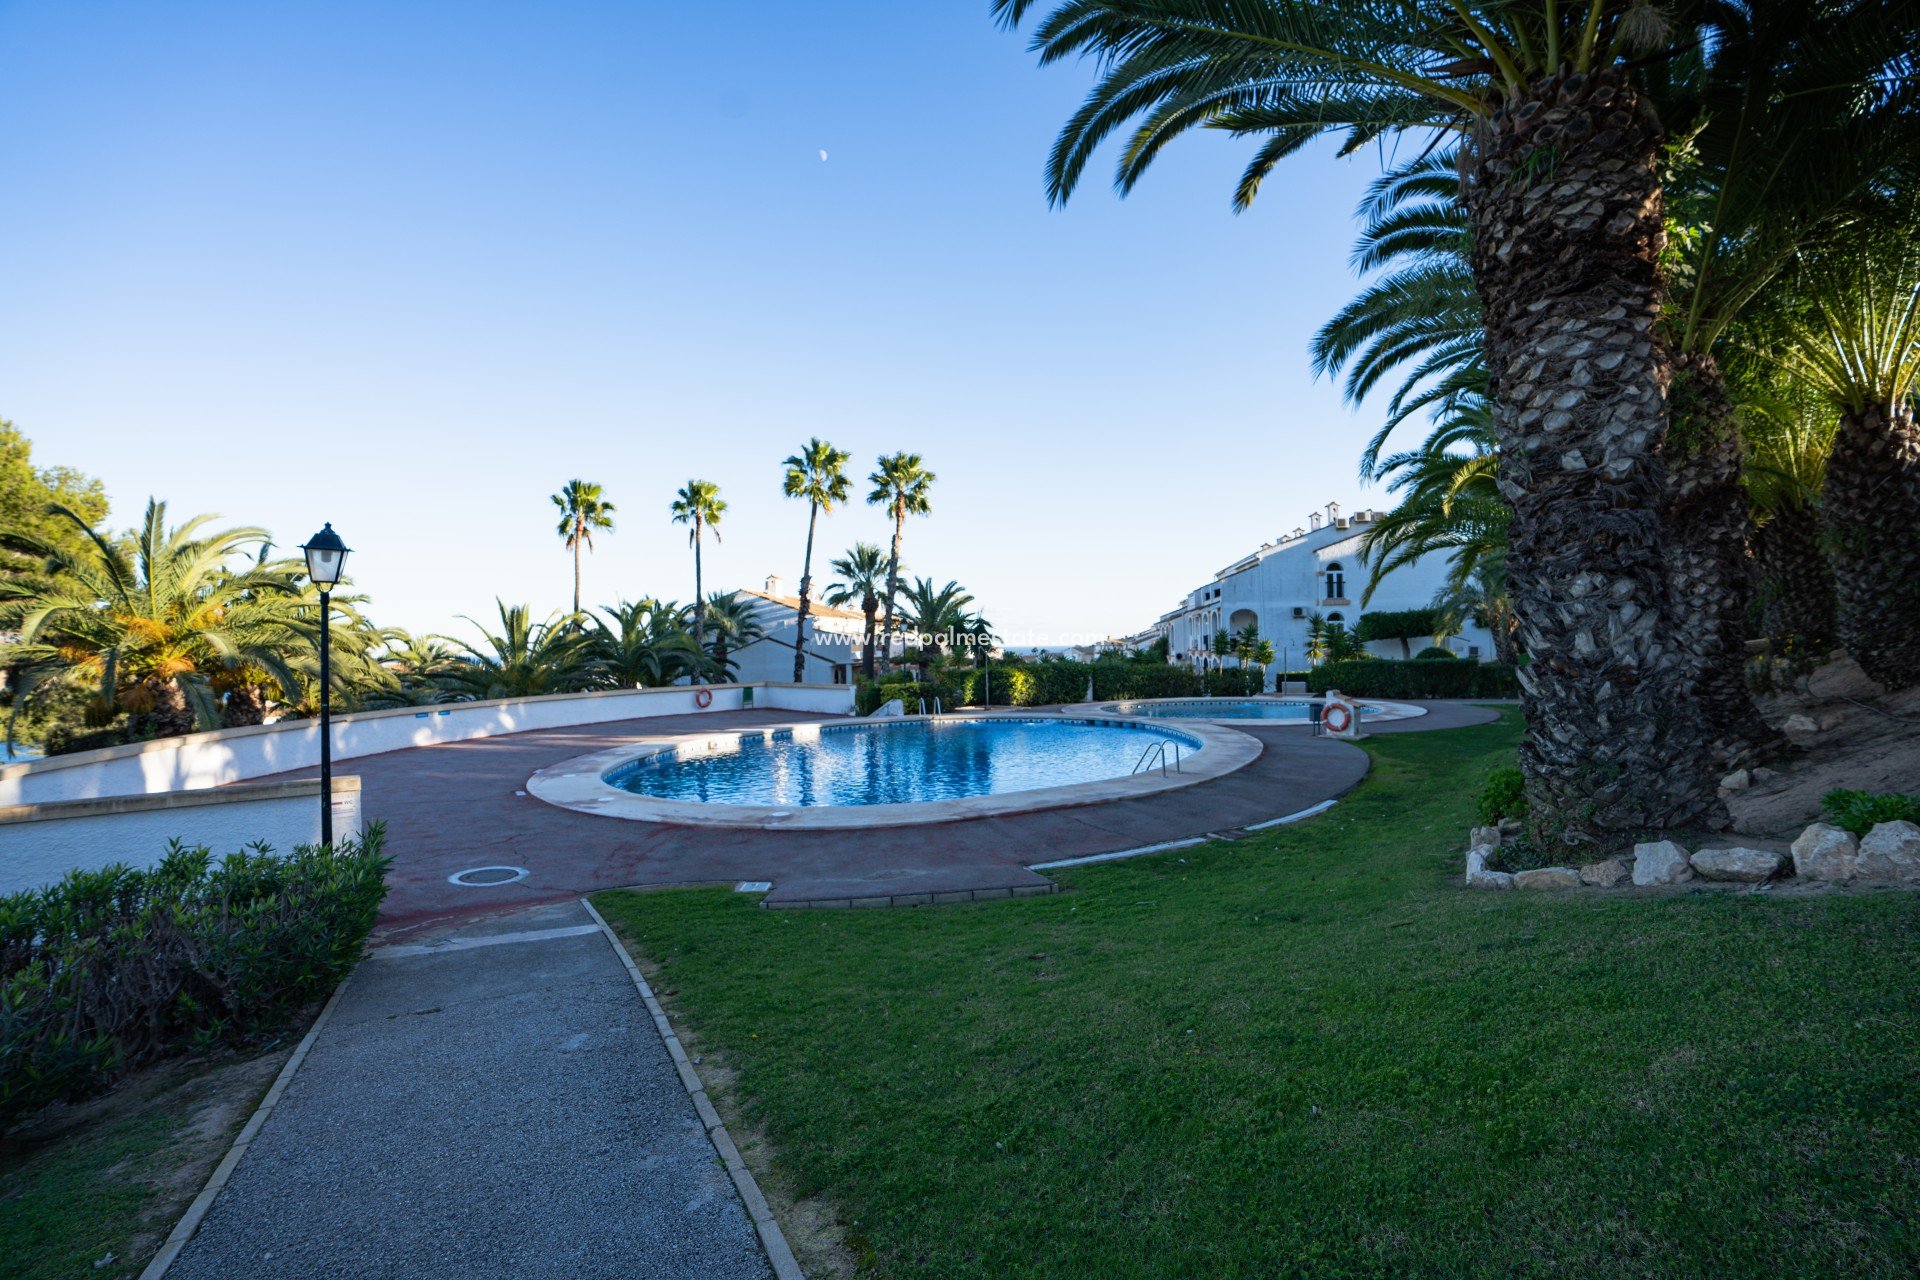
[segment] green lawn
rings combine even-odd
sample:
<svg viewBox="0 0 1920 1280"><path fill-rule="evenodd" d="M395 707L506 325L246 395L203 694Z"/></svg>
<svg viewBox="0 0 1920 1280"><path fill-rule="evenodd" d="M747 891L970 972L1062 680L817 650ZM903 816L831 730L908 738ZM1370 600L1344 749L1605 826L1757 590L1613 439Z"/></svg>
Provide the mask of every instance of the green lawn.
<svg viewBox="0 0 1920 1280"><path fill-rule="evenodd" d="M759 911L751 897L715 890L603 894L595 901L662 970L657 984L684 1023L737 1074L736 1105L774 1144L797 1192L839 1205L855 1251L884 1277L1573 1276L1913 1276L1920 1264L1920 905L1912 894L1818 896L1701 892L1662 897L1465 893L1453 879L1481 775L1512 756L1512 712L1499 726L1373 740L1374 776L1325 817L1251 838L1071 872L1055 897L952 908L880 911Z"/></svg>

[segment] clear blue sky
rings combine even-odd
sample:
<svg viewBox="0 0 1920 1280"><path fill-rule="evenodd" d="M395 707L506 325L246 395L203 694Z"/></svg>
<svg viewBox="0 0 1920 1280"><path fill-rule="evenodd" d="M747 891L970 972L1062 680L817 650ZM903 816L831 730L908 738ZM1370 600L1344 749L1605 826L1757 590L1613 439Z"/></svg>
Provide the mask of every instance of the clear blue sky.
<svg viewBox="0 0 1920 1280"><path fill-rule="evenodd" d="M1373 422L1311 376L1305 351L1312 330L1351 294L1352 209L1379 157L1298 156L1239 218L1228 200L1249 145L1207 135L1174 147L1126 201L1109 190L1110 157L1065 210L1048 209L1041 181L1045 149L1089 82L1089 67L1037 68L1024 39L990 23L986 0L845 2L217 4L0 1L0 158L9 191L0 206L0 411L33 438L38 460L76 465L105 479L122 525L149 496L270 529L289 547L329 519L357 550L351 565L379 620L438 631L505 599L559 608L571 587L547 495L575 475L604 483L620 517L587 566L588 598L691 595L691 558L666 506L690 475L718 481L732 508L706 563L710 586L757 585L771 571L797 581L806 511L781 497L779 460L816 433L854 452L861 477L884 451L919 450L939 473L934 516L909 525L910 568L969 586L1004 633L1120 632L1144 625L1209 573L1331 500L1385 502L1358 489L1354 462ZM880 511L858 504L823 521L821 553L887 534Z"/></svg>

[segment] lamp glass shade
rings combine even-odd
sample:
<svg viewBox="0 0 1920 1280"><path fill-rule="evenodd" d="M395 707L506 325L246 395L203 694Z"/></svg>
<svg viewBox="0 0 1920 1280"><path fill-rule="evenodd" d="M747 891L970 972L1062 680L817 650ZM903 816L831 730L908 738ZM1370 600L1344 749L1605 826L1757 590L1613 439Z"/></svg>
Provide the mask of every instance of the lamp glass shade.
<svg viewBox="0 0 1920 1280"><path fill-rule="evenodd" d="M310 579L318 586L331 587L339 581L343 574L344 562L349 550L328 523L301 548L305 555Z"/></svg>

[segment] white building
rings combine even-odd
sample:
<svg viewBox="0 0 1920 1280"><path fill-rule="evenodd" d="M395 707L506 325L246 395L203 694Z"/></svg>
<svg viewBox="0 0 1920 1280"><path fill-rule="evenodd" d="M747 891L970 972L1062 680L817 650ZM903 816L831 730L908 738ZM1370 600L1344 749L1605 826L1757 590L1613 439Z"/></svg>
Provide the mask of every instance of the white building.
<svg viewBox="0 0 1920 1280"><path fill-rule="evenodd" d="M755 603L755 617L764 631L762 638L730 654L739 664L734 679L743 682L766 681L791 682L797 640L799 599L788 592L782 577L768 576L764 590L742 589L736 594ZM809 605L804 683L848 684L860 668L865 619L860 611L826 606L816 597ZM893 647L897 654L901 647L896 641Z"/></svg>
<svg viewBox="0 0 1920 1280"><path fill-rule="evenodd" d="M1239 631L1251 623L1273 645L1278 670L1305 668L1310 614L1354 629L1364 613L1427 608L1445 584L1448 567L1445 555L1431 555L1393 570L1384 578L1364 611L1358 603L1371 571L1361 554L1361 539L1382 513L1364 510L1350 517L1341 515L1338 503L1327 503L1324 512L1313 513L1306 524L1225 567L1157 621L1152 630L1168 638L1171 660L1197 665L1211 664L1212 639L1219 630ZM1482 628L1470 625L1446 644L1459 656L1493 659L1492 636ZM1374 642L1365 647L1381 657L1401 657L1426 647L1433 641L1414 637L1405 647L1397 640Z"/></svg>

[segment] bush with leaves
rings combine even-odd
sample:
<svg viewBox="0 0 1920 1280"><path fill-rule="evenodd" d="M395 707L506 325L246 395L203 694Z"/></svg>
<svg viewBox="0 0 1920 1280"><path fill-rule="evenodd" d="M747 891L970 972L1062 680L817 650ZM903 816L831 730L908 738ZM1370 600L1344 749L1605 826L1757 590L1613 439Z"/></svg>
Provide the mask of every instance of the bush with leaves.
<svg viewBox="0 0 1920 1280"><path fill-rule="evenodd" d="M1862 790L1834 789L1822 796L1822 809L1836 824L1858 836L1865 836L1877 824L1898 821L1920 824L1920 797L1896 793L1874 794Z"/></svg>
<svg viewBox="0 0 1920 1280"><path fill-rule="evenodd" d="M1395 660L1370 659L1321 664L1308 677L1309 690L1318 695L1332 688L1354 697L1430 699L1463 698L1517 698L1519 685L1511 667L1466 659L1444 662L1427 659Z"/></svg>
<svg viewBox="0 0 1920 1280"><path fill-rule="evenodd" d="M1489 773L1482 787L1477 806L1479 819L1484 824L1493 824L1504 818L1523 818L1527 812L1522 771L1516 766L1504 766Z"/></svg>
<svg viewBox="0 0 1920 1280"><path fill-rule="evenodd" d="M303 846L282 857L260 844L216 862L210 849L172 843L163 859L149 870L117 865L94 871L74 871L54 885L0 898L0 1133L46 1103L98 1093L125 1072L171 1054L221 1043L244 1043L272 1030L338 984L357 960L386 892L382 829L376 823L361 841L346 841L334 848Z"/></svg>

